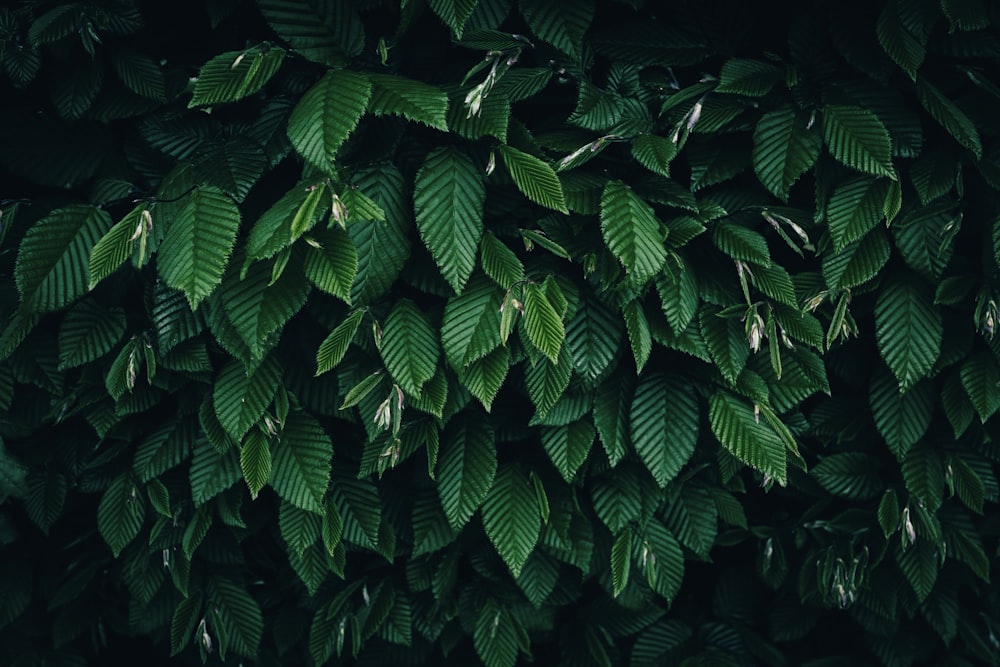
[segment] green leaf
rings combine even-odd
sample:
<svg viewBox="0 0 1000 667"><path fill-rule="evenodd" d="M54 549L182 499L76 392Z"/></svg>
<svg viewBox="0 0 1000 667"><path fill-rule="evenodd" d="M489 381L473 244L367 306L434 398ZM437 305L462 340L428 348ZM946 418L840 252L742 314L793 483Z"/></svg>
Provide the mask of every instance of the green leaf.
<svg viewBox="0 0 1000 667"><path fill-rule="evenodd" d="M166 284L185 293L192 309L196 309L201 302L214 291L220 282L233 249L240 223L240 213L234 202L217 188L200 188L191 193L176 217L169 221L163 240L159 247L157 267Z"/></svg>
<svg viewBox="0 0 1000 667"><path fill-rule="evenodd" d="M940 353L943 331L941 315L917 280L900 277L886 284L878 296L875 308L876 338L881 355L898 380L901 391L906 391L929 373Z"/></svg>
<svg viewBox="0 0 1000 667"><path fill-rule="evenodd" d="M354 479L345 476L341 476L334 479L331 490L331 497L343 521L343 539L351 543L373 550L380 543L379 532L382 508L377 488L371 481Z"/></svg>
<svg viewBox="0 0 1000 667"><path fill-rule="evenodd" d="M479 172L468 157L454 148L437 148L428 155L416 176L414 186L414 205L419 233L443 275L456 292L461 292L475 265L477 248L483 232L483 207L485 199L485 189Z"/></svg>
<svg viewBox="0 0 1000 667"><path fill-rule="evenodd" d="M905 577L916 595L918 602L923 603L933 590L939 571L938 558L934 546L925 541L919 541L905 550L897 551L897 562Z"/></svg>
<svg viewBox="0 0 1000 667"><path fill-rule="evenodd" d="M536 409L535 420L545 419L549 412L563 394L567 387L572 373L572 363L569 352L564 347L555 363L545 359L539 359L533 366L529 366L525 373L525 381L529 396Z"/></svg>
<svg viewBox="0 0 1000 667"><path fill-rule="evenodd" d="M337 226L312 235L312 239L319 247L309 244L305 251L306 255L303 266L306 275L317 288L340 299L350 305L350 291L357 272L358 262L357 251L348 234Z"/></svg>
<svg viewBox="0 0 1000 667"><path fill-rule="evenodd" d="M594 510L598 517L612 533L618 533L630 524L639 520L642 512L643 490L638 481L637 468L630 465L623 465L616 470L595 479L591 489Z"/></svg>
<svg viewBox="0 0 1000 667"><path fill-rule="evenodd" d="M595 7L594 0L521 0L518 7L534 34L573 58L578 62L583 60L583 41L594 17Z"/></svg>
<svg viewBox="0 0 1000 667"><path fill-rule="evenodd" d="M800 177L815 165L820 153L822 141L818 133L809 129L807 120L796 113L794 109L786 107L763 115L757 124L754 132L753 167L760 181L771 193L787 203L791 187Z"/></svg>
<svg viewBox="0 0 1000 667"><path fill-rule="evenodd" d="M946 480L955 495L970 509L982 515L985 498L985 488L982 479L971 465L959 456L954 455L948 457L948 465L946 471Z"/></svg>
<svg viewBox="0 0 1000 667"><path fill-rule="evenodd" d="M474 397L479 400L488 413L491 409L492 403L506 378L510 365L510 350L506 347L501 347L494 350L482 358L472 362L460 373L460 378L463 384Z"/></svg>
<svg viewBox="0 0 1000 667"><path fill-rule="evenodd" d="M505 290L509 289L515 284L524 279L525 272L523 264L514 252L504 243L499 240L490 232L486 231L483 235L480 242L480 262L485 273L500 287Z"/></svg>
<svg viewBox="0 0 1000 667"><path fill-rule="evenodd" d="M518 464L505 464L499 468L494 482L483 502L481 512L486 533L515 578L519 576L524 565L537 543L541 526L533 485Z"/></svg>
<svg viewBox="0 0 1000 667"><path fill-rule="evenodd" d="M413 553L415 557L420 555L433 553L449 545L454 541L456 534L451 527L443 510L437 494L430 490L421 490L415 496L412 506Z"/></svg>
<svg viewBox="0 0 1000 667"><path fill-rule="evenodd" d="M631 569L632 533L631 528L625 528L618 533L612 546L610 563L612 578L613 596L617 598L623 591L627 585Z"/></svg>
<svg viewBox="0 0 1000 667"><path fill-rule="evenodd" d="M769 266L754 267L751 276L751 281L757 289L767 296L791 308L798 308L794 285L791 277L785 269L776 263Z"/></svg>
<svg viewBox="0 0 1000 667"><path fill-rule="evenodd" d="M323 514L323 502L329 482L333 450L330 438L316 419L303 412L289 413L284 427L272 449L272 467L270 483L279 496L299 508L319 514Z"/></svg>
<svg viewBox="0 0 1000 667"><path fill-rule="evenodd" d="M473 644L480 659L486 667L514 667L517 661L519 646L517 619L511 614L506 605L502 606L489 596L479 608L473 632Z"/></svg>
<svg viewBox="0 0 1000 667"><path fill-rule="evenodd" d="M452 419L445 430L436 475L438 491L442 506L450 524L456 531L462 528L483 501L491 487L497 470L497 453L494 447L493 431L488 421L477 411L466 411L463 415Z"/></svg>
<svg viewBox="0 0 1000 667"><path fill-rule="evenodd" d="M171 469L188 460L191 455L191 450L197 436L197 423L191 418L176 418L155 429L140 441L135 450L133 469L139 482L147 483Z"/></svg>
<svg viewBox="0 0 1000 667"><path fill-rule="evenodd" d="M737 319L718 316L721 311L717 307L704 304L699 313L698 322L702 337L717 368L727 382L733 386L746 364L751 351L745 335L742 323Z"/></svg>
<svg viewBox="0 0 1000 667"><path fill-rule="evenodd" d="M263 45L250 50L225 52L212 58L201 67L195 80L192 99L188 102L188 108L232 102L245 98L261 90L279 69L286 53L283 49Z"/></svg>
<svg viewBox="0 0 1000 667"><path fill-rule="evenodd" d="M383 324L383 331L380 349L382 358L394 381L399 384L406 393L412 396L419 396L423 386L434 374L440 353L436 332L416 304L409 300L405 299L396 302Z"/></svg>
<svg viewBox="0 0 1000 667"><path fill-rule="evenodd" d="M147 234L152 223L147 204L140 204L109 230L96 244L90 252L88 288L92 290L98 283L119 268L132 254L137 241Z"/></svg>
<svg viewBox="0 0 1000 667"><path fill-rule="evenodd" d="M567 483L571 483L580 467L586 460L590 452L596 434L594 428L587 419L585 419L558 426L546 426L542 428L541 437L542 445L553 464Z"/></svg>
<svg viewBox="0 0 1000 667"><path fill-rule="evenodd" d="M203 505L196 510L190 521L184 531L182 538L182 548L185 557L189 560L200 545L210 529L213 522L213 516L208 505Z"/></svg>
<svg viewBox="0 0 1000 667"><path fill-rule="evenodd" d="M406 192L403 176L393 164L382 163L360 169L355 174L354 185L372 199L386 214L386 222L353 220L347 231L358 251L358 268L351 291L351 302L358 304L368 304L386 292L396 279L410 254L409 232L412 223L410 202Z"/></svg>
<svg viewBox="0 0 1000 667"><path fill-rule="evenodd" d="M317 367L316 376L323 374L337 366L343 359L365 315L365 310L360 309L351 312L324 340L319 346L316 357Z"/></svg>
<svg viewBox="0 0 1000 667"><path fill-rule="evenodd" d="M372 86L365 75L344 69L329 71L308 91L302 96L288 120L287 136L299 154L308 162L324 172L330 173L334 171L337 151L354 130L367 107L372 94Z"/></svg>
<svg viewBox="0 0 1000 667"><path fill-rule="evenodd" d="M638 539L633 540L633 557L643 572L650 587L670 603L675 599L683 580L684 568L684 560L682 551L675 537L658 521L654 519L646 524Z"/></svg>
<svg viewBox="0 0 1000 667"><path fill-rule="evenodd" d="M194 594L189 597L182 598L173 612L170 625L170 632L171 658L181 652L188 644L193 642L195 638L195 630L202 608L202 598L200 594Z"/></svg>
<svg viewBox="0 0 1000 667"><path fill-rule="evenodd" d="M941 452L923 440L912 447L902 462L901 468L906 488L918 501L924 510L933 513L941 506L943 498L943 489L945 482L945 470Z"/></svg>
<svg viewBox="0 0 1000 667"><path fill-rule="evenodd" d="M770 254L765 237L759 233L741 225L726 223L713 225L713 242L723 253L736 260L753 262L766 267L771 265Z"/></svg>
<svg viewBox="0 0 1000 667"><path fill-rule="evenodd" d="M623 336L621 319L600 301L592 297L580 298L575 314L566 325L566 343L570 351L573 362L574 371L587 382L596 382L611 368L619 350Z"/></svg>
<svg viewBox="0 0 1000 667"><path fill-rule="evenodd" d="M885 231L879 228L875 228L865 235L861 240L848 244L840 251L823 259L822 272L827 285L832 289L849 289L865 283L877 276L890 257L890 247Z"/></svg>
<svg viewBox="0 0 1000 667"><path fill-rule="evenodd" d="M236 483L242 476L236 449L232 447L222 454L206 440L198 440L195 444L189 476L191 488L191 497L196 507L204 504Z"/></svg>
<svg viewBox="0 0 1000 667"><path fill-rule="evenodd" d="M983 156L982 142L975 124L958 106L924 78L920 78L917 82L917 91L918 97L924 109L964 147L970 150L978 160Z"/></svg>
<svg viewBox="0 0 1000 667"><path fill-rule="evenodd" d="M974 31L989 27L990 23L987 4L976 0L941 0L941 8L950 25L950 32L961 31Z"/></svg>
<svg viewBox="0 0 1000 667"><path fill-rule="evenodd" d="M95 207L78 205L55 210L31 225L25 233L18 251L14 275L23 304L35 311L53 311L64 307L86 292L89 286L89 256L92 249L111 224L111 219L106 212Z"/></svg>
<svg viewBox="0 0 1000 667"><path fill-rule="evenodd" d="M593 401L593 420L611 466L616 466L626 454L629 440L629 413L632 404L633 384L630 377L619 374L604 381L595 391Z"/></svg>
<svg viewBox="0 0 1000 667"><path fill-rule="evenodd" d="M530 200L542 206L564 213L568 213L563 194L561 182L552 167L537 157L506 145L500 145L499 151L515 185Z"/></svg>
<svg viewBox="0 0 1000 667"><path fill-rule="evenodd" d="M243 587L230 579L219 577L215 577L209 580L207 591L208 606L211 612L219 638L219 655L224 659L229 649L241 656L252 658L256 656L263 635L264 625L261 610L257 603Z"/></svg>
<svg viewBox="0 0 1000 667"><path fill-rule="evenodd" d="M637 373L641 372L648 360L652 350L652 340L648 320L639 302L630 300L623 308L622 313L634 358Z"/></svg>
<svg viewBox="0 0 1000 667"><path fill-rule="evenodd" d="M829 105L822 110L824 138L833 157L843 164L858 171L876 176L886 176L895 180L896 174L892 161L892 147L890 135L878 117L870 111L862 107Z"/></svg>
<svg viewBox="0 0 1000 667"><path fill-rule="evenodd" d="M364 47L364 29L359 17L348 0L258 0L257 5L262 15L281 38L290 44L293 49L307 59L329 66L343 66L349 58L359 55Z"/></svg>
<svg viewBox="0 0 1000 667"><path fill-rule="evenodd" d="M174 515L171 508L169 491L165 485L158 479L153 479L146 485L147 495L154 510L162 516L170 518Z"/></svg>
<svg viewBox="0 0 1000 667"><path fill-rule="evenodd" d="M666 260L666 251L663 243L665 234L651 206L634 193L630 187L621 181L610 181L605 187L601 197L600 214L602 235L609 250L619 259L634 284L642 285L661 270Z"/></svg>
<svg viewBox="0 0 1000 667"><path fill-rule="evenodd" d="M98 529L116 559L123 549L138 535L145 517L145 503L142 495L126 473L114 479L102 496L97 511Z"/></svg>
<svg viewBox="0 0 1000 667"><path fill-rule="evenodd" d="M961 367L961 383L966 392L982 423L984 423L1000 409L1000 370L993 355L985 352L980 352L965 360Z"/></svg>
<svg viewBox="0 0 1000 667"><path fill-rule="evenodd" d="M720 73L719 82L714 91L720 93L728 93L756 97L764 96L778 83L784 79L784 74L780 68L773 64L757 60L742 58L731 58L723 64Z"/></svg>
<svg viewBox="0 0 1000 667"><path fill-rule="evenodd" d="M885 537L887 538L894 533L899 526L900 514L899 505L895 489L889 488L884 491L877 510L877 519Z"/></svg>
<svg viewBox="0 0 1000 667"><path fill-rule="evenodd" d="M709 420L712 432L721 444L739 460L757 470L782 485L786 484L786 455L785 446L781 438L766 422L759 421L751 407L733 395L723 392L718 392L709 399Z"/></svg>
<svg viewBox="0 0 1000 667"><path fill-rule="evenodd" d="M904 393L900 393L899 388L892 375L883 368L878 368L872 376L870 403L876 427L898 460L902 460L911 446L923 438L930 426L934 405L934 396L931 384L927 382L920 382Z"/></svg>
<svg viewBox="0 0 1000 667"><path fill-rule="evenodd" d="M698 437L699 423L699 409L693 390L685 381L656 372L643 376L637 385L630 409L630 435L632 446L660 487L664 487L677 475L693 454Z"/></svg>
<svg viewBox="0 0 1000 667"><path fill-rule="evenodd" d="M158 63L148 56L141 53L125 49L117 49L111 53L111 65L118 76L128 89L142 97L162 103L167 101L165 77Z"/></svg>
<svg viewBox="0 0 1000 667"><path fill-rule="evenodd" d="M643 134L632 140L631 149L632 155L640 164L654 173L669 178L669 167L670 163L676 155L678 150L675 143L664 137L651 134Z"/></svg>
<svg viewBox="0 0 1000 667"><path fill-rule="evenodd" d="M423 82L394 75L370 73L368 77L372 85L372 93L368 110L376 116L393 115L401 116L411 121L421 123L444 132L448 131L446 115L448 100L446 93L436 87Z"/></svg>
<svg viewBox="0 0 1000 667"><path fill-rule="evenodd" d="M811 475L831 494L854 499L864 500L873 498L878 495L885 485L877 470L872 464L872 456L863 452L841 452L827 456L811 469Z"/></svg>
<svg viewBox="0 0 1000 667"><path fill-rule="evenodd" d="M523 327L528 340L533 347L543 354L554 364L558 363L566 332L562 319L550 301L546 291L536 284L529 284L526 289L523 308Z"/></svg>
<svg viewBox="0 0 1000 667"><path fill-rule="evenodd" d="M274 281L272 267L262 262L256 262L249 267L244 278L240 280L234 266L227 274L220 289L219 302L234 328L234 332L250 352L250 358L241 359L247 364L263 358L275 344L284 326L303 306L308 296L310 287L304 275L295 267L289 267Z"/></svg>
<svg viewBox="0 0 1000 667"><path fill-rule="evenodd" d="M461 293L450 297L445 307L440 334L446 360L451 367L459 372L471 363L488 355L502 344L499 333L500 325L500 308L503 296L502 291L479 274L473 277Z"/></svg>
<svg viewBox="0 0 1000 667"><path fill-rule="evenodd" d="M457 38L461 39L463 33L463 29L478 4L478 0L429 0L430 7L452 31Z"/></svg>
<svg viewBox="0 0 1000 667"><path fill-rule="evenodd" d="M59 350L59 362L58 367L60 371L80 366L100 358L107 354L120 342L126 331L126 320L124 311L120 308L105 309L92 300L82 300L72 307L67 313L60 326L58 338Z"/></svg>
<svg viewBox="0 0 1000 667"><path fill-rule="evenodd" d="M679 494L671 494L666 510L662 517L665 525L682 544L703 558L708 558L717 538L718 528L718 516L715 500L704 485L688 483L681 487Z"/></svg>
<svg viewBox="0 0 1000 667"><path fill-rule="evenodd" d="M890 2L885 4L877 19L876 32L879 42L883 49L909 76L911 80L916 81L917 77L917 71L923 62L926 55L926 49L924 43L909 31L900 19L900 15L895 3Z"/></svg>
<svg viewBox="0 0 1000 667"><path fill-rule="evenodd" d="M831 197L827 207L827 222L835 251L840 252L848 245L865 237L884 217L883 204L890 184L885 180L866 177L856 177L839 185Z"/></svg>
<svg viewBox="0 0 1000 667"><path fill-rule="evenodd" d="M216 380L213 389L213 401L220 424L235 441L239 441L261 418L274 397L280 383L283 370L279 363L273 357L269 356L251 372L241 362L233 361L225 366Z"/></svg>
<svg viewBox="0 0 1000 667"><path fill-rule="evenodd" d="M920 273L926 278L937 283L941 278L952 255L952 240L960 228L963 216L961 212L957 213L949 203L943 203L922 207L910 212L893 225L895 244L907 265Z"/></svg>
<svg viewBox="0 0 1000 667"><path fill-rule="evenodd" d="M247 435L240 449L240 461L241 469L252 499L256 499L260 491L270 479L272 467L272 457L270 447L270 439L261 429L253 429Z"/></svg>

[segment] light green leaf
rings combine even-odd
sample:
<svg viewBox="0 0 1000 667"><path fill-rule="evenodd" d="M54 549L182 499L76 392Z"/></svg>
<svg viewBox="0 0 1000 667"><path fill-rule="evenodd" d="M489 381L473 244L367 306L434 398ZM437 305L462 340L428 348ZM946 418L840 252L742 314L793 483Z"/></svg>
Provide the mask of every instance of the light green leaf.
<svg viewBox="0 0 1000 667"><path fill-rule="evenodd" d="M445 430L436 475L438 491L443 508L453 529L458 530L462 528L483 501L491 487L497 470L497 453L495 449L493 431L488 421L476 411L466 412L452 419Z"/></svg>
<svg viewBox="0 0 1000 667"><path fill-rule="evenodd" d="M43 312L57 310L67 305L86 292L89 286L89 259L91 250L111 225L111 218L106 212L95 207L79 205L55 210L28 227L20 244L14 271L14 277L23 303L32 310Z"/></svg>
<svg viewBox="0 0 1000 667"><path fill-rule="evenodd" d="M323 514L323 502L329 482L333 449L330 438L316 419L303 412L289 413L284 427L272 449L272 467L270 483L279 496L299 508L319 514Z"/></svg>
<svg viewBox="0 0 1000 667"><path fill-rule="evenodd" d="M918 281L906 276L900 276L883 287L878 296L875 308L876 338L881 355L898 380L901 391L906 391L929 373L940 353L943 331L942 316Z"/></svg>
<svg viewBox="0 0 1000 667"><path fill-rule="evenodd" d="M372 85L372 93L368 110L376 116L391 115L399 115L411 121L421 123L444 132L448 130L446 116L448 101L446 93L436 87L423 82L394 75L373 73L368 75Z"/></svg>
<svg viewBox="0 0 1000 667"><path fill-rule="evenodd" d="M188 102L188 108L233 102L249 96L261 90L280 68L285 55L285 50L265 45L243 51L232 51L223 53L212 58L201 67L195 81L192 99Z"/></svg>
<svg viewBox="0 0 1000 667"><path fill-rule="evenodd" d="M552 167L537 157L506 145L500 145L499 151L515 185L529 199L542 206L564 213L568 213L563 194L561 182Z"/></svg>
<svg viewBox="0 0 1000 667"><path fill-rule="evenodd" d="M636 388L630 411L630 436L633 448L660 487L665 487L682 469L694 452L699 430L699 410L693 389L681 379L670 377L663 373L656 372L642 376Z"/></svg>
<svg viewBox="0 0 1000 667"><path fill-rule="evenodd" d="M709 421L713 434L726 449L738 459L782 485L786 484L786 455L785 446L779 435L764 421L759 421L755 415L753 409L737 397L724 392L718 392L711 397L709 403Z"/></svg>
<svg viewBox="0 0 1000 667"><path fill-rule="evenodd" d="M302 96L289 118L287 132L291 143L304 159L322 171L328 173L333 173L337 151L353 131L364 112L372 95L372 87L366 75L342 69L328 72L308 91Z"/></svg>
<svg viewBox="0 0 1000 667"><path fill-rule="evenodd" d="M519 576L524 565L538 541L541 524L532 483L519 465L510 463L500 467L493 484L485 498L481 510L485 531L515 578Z"/></svg>
<svg viewBox="0 0 1000 667"><path fill-rule="evenodd" d="M317 370L315 375L319 376L337 366L343 359L358 329L365 314L365 310L361 309L351 312L324 340L320 345L317 352Z"/></svg>
<svg viewBox="0 0 1000 667"><path fill-rule="evenodd" d="M807 127L807 120L799 115L789 106L763 115L757 124L754 134L753 165L760 182L772 193L783 201L787 202L791 187L803 174L813 167L820 154L822 143L820 135Z"/></svg>
<svg viewBox="0 0 1000 667"><path fill-rule="evenodd" d="M116 559L123 549L138 535L145 517L145 502L143 497L126 472L114 479L102 496L97 509L97 517L98 529Z"/></svg>
<svg viewBox="0 0 1000 667"><path fill-rule="evenodd" d="M895 180L896 174L892 161L892 147L890 135L878 117L870 111L862 107L829 105L822 110L824 138L833 157L843 164L858 171L876 176L886 176Z"/></svg>
<svg viewBox="0 0 1000 667"><path fill-rule="evenodd" d="M423 386L434 374L440 353L436 332L419 308L410 300L404 299L396 302L384 322L380 353L394 381L398 383L406 393L412 396L419 396Z"/></svg>
<svg viewBox="0 0 1000 667"><path fill-rule="evenodd" d="M196 309L201 302L214 291L220 282L233 249L240 223L240 213L234 202L217 188L200 188L191 193L176 217L168 221L164 238L159 247L157 267L166 284L185 293L192 309Z"/></svg>
<svg viewBox="0 0 1000 667"><path fill-rule="evenodd" d="M634 284L641 285L654 276L661 270L666 260L666 251L664 245L665 233L651 206L634 193L632 189L621 181L610 181L605 187L601 197L600 214L602 235L609 250L619 259Z"/></svg>
<svg viewBox="0 0 1000 667"><path fill-rule="evenodd" d="M438 148L430 153L416 175L414 187L414 205L419 233L443 275L456 292L461 292L475 265L477 248L483 232L483 207L485 199L485 189L480 174L468 157L454 148Z"/></svg>

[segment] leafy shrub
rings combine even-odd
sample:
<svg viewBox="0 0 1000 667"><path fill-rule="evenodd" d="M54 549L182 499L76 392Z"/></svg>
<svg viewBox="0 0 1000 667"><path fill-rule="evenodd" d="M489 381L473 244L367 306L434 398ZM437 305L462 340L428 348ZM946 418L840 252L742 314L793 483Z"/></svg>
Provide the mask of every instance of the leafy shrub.
<svg viewBox="0 0 1000 667"><path fill-rule="evenodd" d="M0 369L0 660L7 665L78 665L140 655L178 663L363 664L486 663L683 665L997 664L998 594L989 577L997 546L998 262L1000 258L997 6L972 0L881 0L856 9L802 2L761 16L751 3L537 0L275 0L180 3L98 0L85 3L22 3L0 9L4 109L0 110L0 163L3 167Z"/></svg>

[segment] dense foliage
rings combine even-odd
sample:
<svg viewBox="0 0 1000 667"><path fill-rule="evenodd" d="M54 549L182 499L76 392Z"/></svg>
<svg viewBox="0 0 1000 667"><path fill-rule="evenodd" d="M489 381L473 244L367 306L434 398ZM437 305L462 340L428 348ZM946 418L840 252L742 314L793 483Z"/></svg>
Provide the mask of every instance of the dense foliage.
<svg viewBox="0 0 1000 667"><path fill-rule="evenodd" d="M1000 203L1000 6L980 0L877 0L853 9L816 0L758 13L757 3L542 0L209 0L204 3L94 0L10 3L0 8L0 273L0 664L86 665L120 656L177 664L389 664L690 665L997 664L1000 658L1000 594L990 578L998 547Z"/></svg>

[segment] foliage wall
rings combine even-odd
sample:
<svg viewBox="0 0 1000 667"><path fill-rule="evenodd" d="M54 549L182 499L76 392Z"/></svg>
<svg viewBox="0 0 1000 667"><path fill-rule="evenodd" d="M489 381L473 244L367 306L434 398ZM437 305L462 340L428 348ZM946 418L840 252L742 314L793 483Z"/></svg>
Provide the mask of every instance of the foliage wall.
<svg viewBox="0 0 1000 667"><path fill-rule="evenodd" d="M821 0L755 9L757 3L554 0L213 0L203 3L98 0L9 3L0 8L0 167L0 664L82 665L140 656L147 664L308 664L825 665L998 664L1000 598L990 572L997 559L1000 374L998 263L1000 256L1000 7L981 0L878 0L853 9Z"/></svg>

